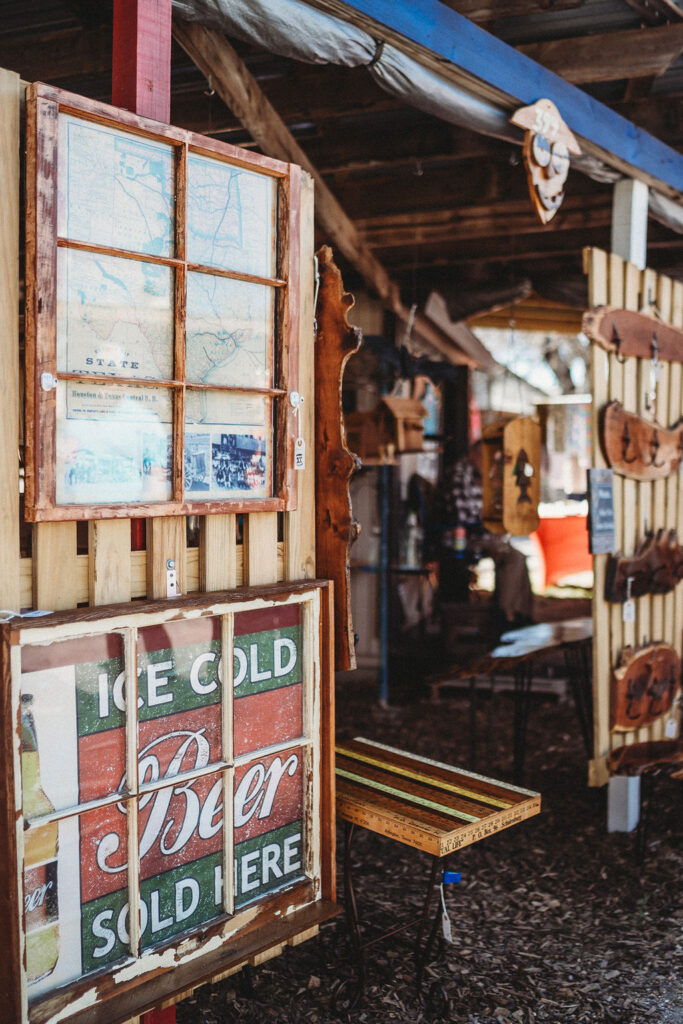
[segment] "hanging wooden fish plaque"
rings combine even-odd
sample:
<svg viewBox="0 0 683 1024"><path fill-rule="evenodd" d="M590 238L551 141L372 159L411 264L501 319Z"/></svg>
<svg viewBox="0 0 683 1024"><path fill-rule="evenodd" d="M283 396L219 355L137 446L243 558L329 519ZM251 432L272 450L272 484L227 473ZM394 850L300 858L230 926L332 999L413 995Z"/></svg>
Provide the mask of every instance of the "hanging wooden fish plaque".
<svg viewBox="0 0 683 1024"><path fill-rule="evenodd" d="M601 421L602 446L607 463L618 473L629 478L644 482L665 478L678 470L683 452L683 421L670 428L664 428L655 422L625 411L621 403L614 401L605 406Z"/></svg>
<svg viewBox="0 0 683 1024"><path fill-rule="evenodd" d="M680 687L681 665L680 658L673 647L665 643L654 643L634 651L629 646L623 650L619 665L612 673L612 732L630 731L650 724L668 712Z"/></svg>
<svg viewBox="0 0 683 1024"><path fill-rule="evenodd" d="M650 359L655 358L667 362L683 362L683 330L662 322L649 314L606 306L600 306L587 310L583 317L582 330L589 339L607 351L623 357L630 356Z"/></svg>
<svg viewBox="0 0 683 1024"><path fill-rule="evenodd" d="M673 590L677 584L683 577L683 548L679 543L676 530L660 529L656 535L648 533L641 543L632 557L626 558L618 554L610 558L607 569L605 587L605 599L610 602L623 603L628 600L648 594L666 594Z"/></svg>
<svg viewBox="0 0 683 1024"><path fill-rule="evenodd" d="M554 103L548 99L541 99L532 105L518 109L511 118L511 123L526 129L523 147L523 154L532 204L539 220L545 225L554 217L564 198L564 187L568 176L570 161L570 152L580 156L581 150L575 137L564 121Z"/></svg>

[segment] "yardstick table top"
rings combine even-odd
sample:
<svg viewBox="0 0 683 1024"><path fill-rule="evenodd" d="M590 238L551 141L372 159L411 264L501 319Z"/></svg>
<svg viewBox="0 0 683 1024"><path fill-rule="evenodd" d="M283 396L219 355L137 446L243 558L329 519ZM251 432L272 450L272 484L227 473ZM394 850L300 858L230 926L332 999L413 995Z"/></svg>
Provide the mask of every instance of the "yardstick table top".
<svg viewBox="0 0 683 1024"><path fill-rule="evenodd" d="M336 746L336 806L338 816L342 819L436 856L444 856L539 813L541 806L540 794L362 738L356 738Z"/></svg>

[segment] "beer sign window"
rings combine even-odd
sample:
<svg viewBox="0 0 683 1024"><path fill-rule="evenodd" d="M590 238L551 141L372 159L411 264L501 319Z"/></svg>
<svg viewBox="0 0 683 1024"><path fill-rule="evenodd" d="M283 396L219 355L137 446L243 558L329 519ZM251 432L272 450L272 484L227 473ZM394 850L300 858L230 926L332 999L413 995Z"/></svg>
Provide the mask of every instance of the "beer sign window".
<svg viewBox="0 0 683 1024"><path fill-rule="evenodd" d="M225 511L283 510L297 507L293 448L298 425L288 395L297 391L298 215L301 169L37 83L27 90L27 412L26 509L29 520L88 519L131 515L131 506L147 516Z"/></svg>
<svg viewBox="0 0 683 1024"><path fill-rule="evenodd" d="M94 985L101 1000L103 974L112 976L111 999L127 991L135 1013L135 986L153 986L161 963L200 970L202 948L210 949L223 971L231 962L231 941L246 929L256 948L242 941L237 963L249 948L264 949L264 930L276 920L292 936L301 930L296 915L314 923L332 913L333 875L330 832L329 667L323 637L328 626L328 591L324 583L265 588L249 598L237 592L178 600L56 614L21 625L2 626L5 653L4 700L11 700L18 729L5 740L8 779L14 777L14 794L7 807L9 845L2 862L17 865L12 925L18 958L5 979L15 998L16 1021L67 1020L88 1004Z"/></svg>

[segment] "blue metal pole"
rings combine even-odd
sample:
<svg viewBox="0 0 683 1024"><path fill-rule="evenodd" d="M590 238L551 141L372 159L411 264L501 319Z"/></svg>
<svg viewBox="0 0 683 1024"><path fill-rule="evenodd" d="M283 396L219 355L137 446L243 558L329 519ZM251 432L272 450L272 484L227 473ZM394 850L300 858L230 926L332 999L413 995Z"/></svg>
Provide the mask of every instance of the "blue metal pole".
<svg viewBox="0 0 683 1024"><path fill-rule="evenodd" d="M390 466L382 465L379 469L380 544L378 573L379 593L379 621L380 657L379 702L381 706L387 706L389 699L389 520L390 494Z"/></svg>

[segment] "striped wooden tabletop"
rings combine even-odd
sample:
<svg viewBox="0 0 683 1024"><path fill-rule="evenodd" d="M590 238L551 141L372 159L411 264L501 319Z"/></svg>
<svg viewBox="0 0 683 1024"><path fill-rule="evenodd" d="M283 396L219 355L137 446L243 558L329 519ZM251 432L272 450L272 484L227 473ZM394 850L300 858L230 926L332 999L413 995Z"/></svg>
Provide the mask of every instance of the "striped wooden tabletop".
<svg viewBox="0 0 683 1024"><path fill-rule="evenodd" d="M540 812L541 802L540 794L365 739L356 738L336 746L336 808L340 818L434 855L443 856L515 824Z"/></svg>

